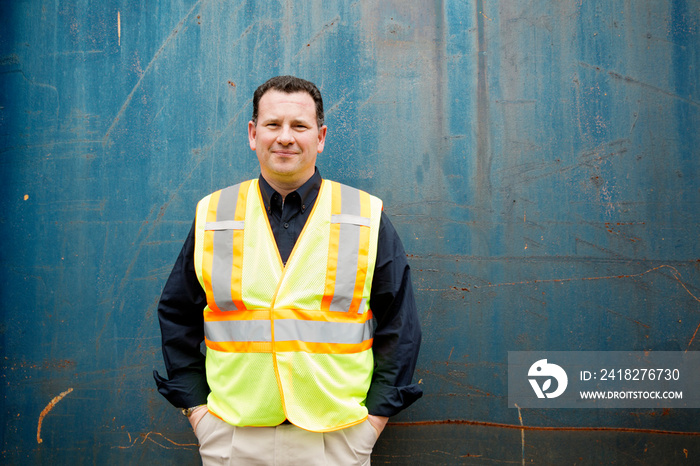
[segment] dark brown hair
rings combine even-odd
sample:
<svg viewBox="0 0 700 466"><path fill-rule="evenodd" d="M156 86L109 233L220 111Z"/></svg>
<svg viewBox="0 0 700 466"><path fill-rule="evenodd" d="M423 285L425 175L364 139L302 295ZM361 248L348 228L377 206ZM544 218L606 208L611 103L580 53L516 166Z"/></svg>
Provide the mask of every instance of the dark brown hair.
<svg viewBox="0 0 700 466"><path fill-rule="evenodd" d="M312 97L315 103L316 117L318 128L322 127L324 123L324 114L322 96L316 85L309 81L292 76L286 75L284 76L278 76L271 78L256 89L253 96L253 112L251 120L257 125L259 101L266 92L270 90L275 90L289 94L300 92L306 92Z"/></svg>

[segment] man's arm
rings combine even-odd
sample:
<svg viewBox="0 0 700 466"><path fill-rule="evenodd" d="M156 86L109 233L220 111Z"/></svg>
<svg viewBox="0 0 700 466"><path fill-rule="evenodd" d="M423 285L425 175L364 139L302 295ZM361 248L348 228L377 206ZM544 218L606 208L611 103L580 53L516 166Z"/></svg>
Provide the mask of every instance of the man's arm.
<svg viewBox="0 0 700 466"><path fill-rule="evenodd" d="M204 338L203 321L203 309L206 303L206 296L196 276L194 268L194 223L162 292L158 308L158 314L162 336L162 350L169 381L165 379L154 370L154 376L160 393L175 407L188 408L206 404L209 389L206 379L204 357L200 350L200 345Z"/></svg>
<svg viewBox="0 0 700 466"><path fill-rule="evenodd" d="M421 333L411 280L410 269L403 246L393 226L386 215L382 212L379 234L377 258L370 297L370 306L377 322L373 343L375 367L366 402L370 415L381 417L388 417L396 414L410 405L422 396L422 391L418 384L411 384L420 346Z"/></svg>

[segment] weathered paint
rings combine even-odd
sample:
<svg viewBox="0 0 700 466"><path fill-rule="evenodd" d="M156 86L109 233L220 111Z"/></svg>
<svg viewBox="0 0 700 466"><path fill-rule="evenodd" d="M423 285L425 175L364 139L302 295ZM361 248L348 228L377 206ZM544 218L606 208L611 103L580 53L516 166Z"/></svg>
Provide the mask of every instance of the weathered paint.
<svg viewBox="0 0 700 466"><path fill-rule="evenodd" d="M700 418L695 410L519 410L507 408L506 363L508 350L700 350L700 130L700 4L696 1L432 1L290 2L28 0L2 3L0 18L0 84L2 283L2 461L9 464L71 463L154 464L197 459L196 440L181 415L158 396L149 372L162 366L154 306L191 222L196 201L211 191L257 174L257 161L247 147L246 128L253 88L273 74L293 73L317 82L325 95L329 139L319 163L322 174L382 196L409 253L424 330L424 345L416 376L424 386L425 397L394 420L375 448L375 461L396 464L634 462L652 464L698 461Z"/></svg>

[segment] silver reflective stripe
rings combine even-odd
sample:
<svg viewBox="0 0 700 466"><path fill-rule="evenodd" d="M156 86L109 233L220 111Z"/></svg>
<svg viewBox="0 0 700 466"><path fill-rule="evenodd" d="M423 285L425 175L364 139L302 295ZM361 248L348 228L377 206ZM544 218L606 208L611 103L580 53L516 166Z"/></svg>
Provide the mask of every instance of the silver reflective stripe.
<svg viewBox="0 0 700 466"><path fill-rule="evenodd" d="M240 230L244 229L244 221L240 221L228 220L230 221L225 221L207 222L205 225L205 230Z"/></svg>
<svg viewBox="0 0 700 466"><path fill-rule="evenodd" d="M275 341L296 341L296 340L313 343L326 343L357 344L372 338L373 332L373 318L364 323L350 323L307 321L291 319L280 319L275 321Z"/></svg>
<svg viewBox="0 0 700 466"><path fill-rule="evenodd" d="M231 286L233 255L233 237L234 231L230 229L216 229L213 234L213 255L211 277L212 289L216 306L222 311L228 311L237 310L231 296ZM234 221L240 185L236 185L222 189L219 199L217 209L216 225Z"/></svg>
<svg viewBox="0 0 700 466"><path fill-rule="evenodd" d="M331 223L345 223L358 225L363 226L370 226L370 218L355 215L343 214L337 214L332 216Z"/></svg>
<svg viewBox="0 0 700 466"><path fill-rule="evenodd" d="M361 214L360 191L347 185L341 185L341 214L346 215L360 216Z"/></svg>
<svg viewBox="0 0 700 466"><path fill-rule="evenodd" d="M271 342L271 322L268 320L235 320L233 321L205 321L204 328L207 339L214 342L229 342L233 341L246 342L260 341Z"/></svg>
<svg viewBox="0 0 700 466"><path fill-rule="evenodd" d="M334 295L329 307L329 311L340 312L348 312L353 298L357 271L360 236L360 225L353 223L340 223L339 245ZM350 218L361 218L360 192L356 189L345 185L341 185L341 214L333 217Z"/></svg>
<svg viewBox="0 0 700 466"><path fill-rule="evenodd" d="M360 226L349 224L340 224L339 244L334 295L329 307L330 311L339 312L348 312L353 298L357 273L358 252L360 237Z"/></svg>

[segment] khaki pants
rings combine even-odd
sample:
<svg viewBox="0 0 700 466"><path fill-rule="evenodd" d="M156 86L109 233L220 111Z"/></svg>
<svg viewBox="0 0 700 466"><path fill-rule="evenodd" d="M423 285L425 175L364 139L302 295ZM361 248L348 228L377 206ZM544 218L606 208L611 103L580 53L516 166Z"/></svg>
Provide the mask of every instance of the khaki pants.
<svg viewBox="0 0 700 466"><path fill-rule="evenodd" d="M276 466L347 465L370 465L370 456L378 435L373 426L366 420L360 424L341 430L323 433L318 433L306 431L290 424L284 424L274 427L236 427L228 424L210 413L206 413L197 426L195 433L200 443L200 454L204 466L215 465L272 465Z"/></svg>

